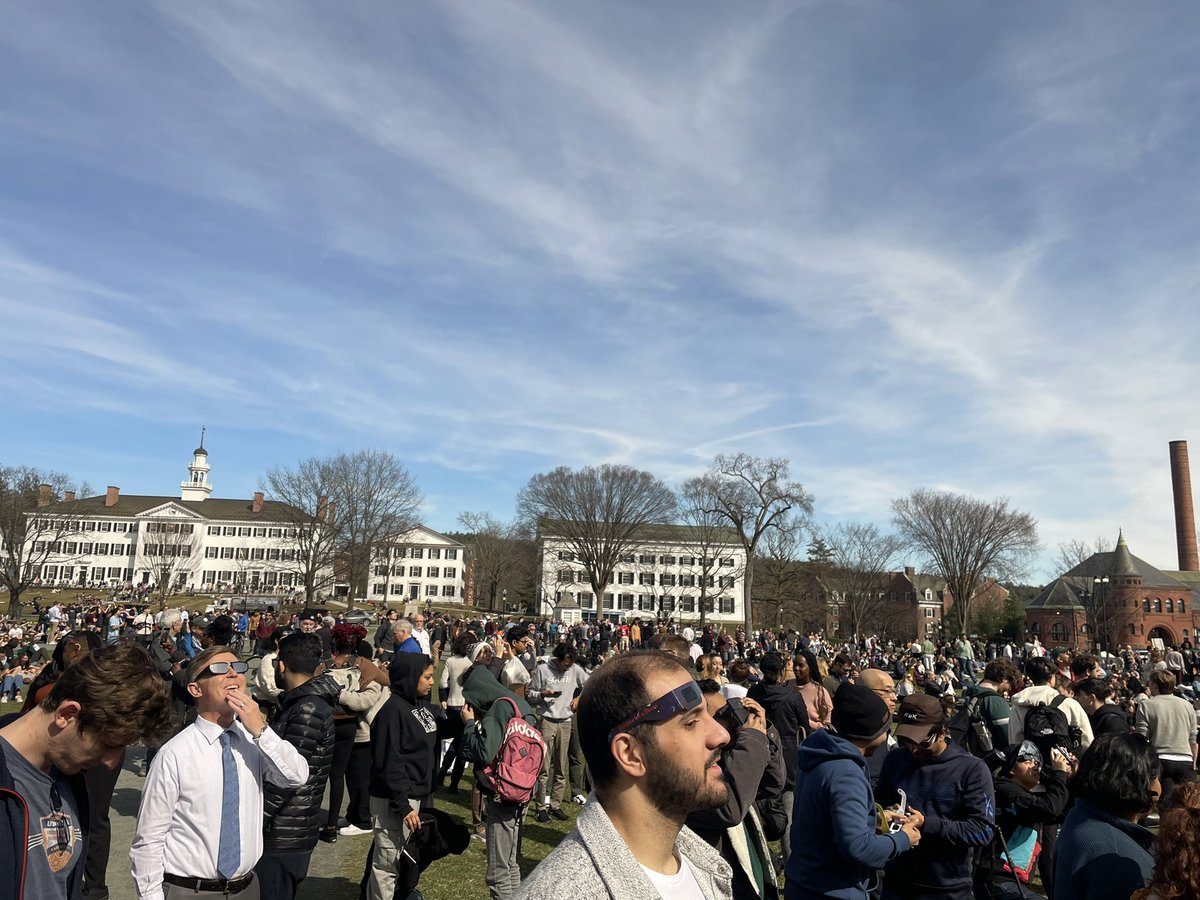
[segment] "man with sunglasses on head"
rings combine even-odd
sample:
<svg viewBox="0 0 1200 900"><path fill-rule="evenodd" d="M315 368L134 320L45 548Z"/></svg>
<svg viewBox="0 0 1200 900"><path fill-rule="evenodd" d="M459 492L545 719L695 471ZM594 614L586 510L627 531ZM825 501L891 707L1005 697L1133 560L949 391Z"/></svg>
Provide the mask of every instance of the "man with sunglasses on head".
<svg viewBox="0 0 1200 900"><path fill-rule="evenodd" d="M901 789L905 793L908 805L924 814L920 845L888 862L885 871L882 897L906 900L969 900L972 894L972 857L974 849L986 846L992 839L995 820L994 791L991 774L985 763L951 741L945 711L938 698L925 694L915 694L904 697L900 704L895 735L900 747L885 758L875 797L885 808L898 802Z"/></svg>
<svg viewBox="0 0 1200 900"><path fill-rule="evenodd" d="M604 663L589 679L579 697L580 737L595 789L572 830L529 876L516 896L517 900L551 900L584 897L642 898L669 897L673 900L719 900L732 897L732 869L716 851L683 825L689 814L725 803L728 791L718 761L730 735L711 715L699 687L684 663L662 652L628 652Z"/></svg>
<svg viewBox="0 0 1200 900"><path fill-rule="evenodd" d="M215 896L254 900L260 895L253 871L263 850L263 781L293 791L308 780L309 765L299 751L272 731L246 689L245 674L247 667L229 648L215 646L199 654L187 668L187 689L197 708L197 720L162 747L152 763L145 783L131 855L133 875L140 899L145 900Z"/></svg>

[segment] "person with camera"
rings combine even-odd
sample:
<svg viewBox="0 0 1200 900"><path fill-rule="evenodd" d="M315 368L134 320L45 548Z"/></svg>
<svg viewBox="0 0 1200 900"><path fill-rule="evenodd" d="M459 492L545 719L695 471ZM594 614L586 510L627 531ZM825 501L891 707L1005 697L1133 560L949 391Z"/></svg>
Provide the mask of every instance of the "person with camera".
<svg viewBox="0 0 1200 900"><path fill-rule="evenodd" d="M698 682L709 712L729 733L730 741L722 751L719 762L727 789L725 802L718 806L693 812L686 819L686 826L715 848L733 869L732 893L735 900L776 900L779 896L768 840L756 803L764 791L778 797L785 784L786 770L778 745L772 753L765 710L753 699L726 699L720 692L720 684L711 678Z"/></svg>
<svg viewBox="0 0 1200 900"><path fill-rule="evenodd" d="M764 708L768 723L777 729L781 743L781 752L786 766L786 780L782 798L786 822L781 844L784 864L790 852L789 836L794 786L796 777L796 757L799 746L809 732L809 713L803 697L793 684L785 679L786 658L775 652L767 652L761 661L762 680L749 689L748 696Z"/></svg>
<svg viewBox="0 0 1200 900"><path fill-rule="evenodd" d="M1013 744L994 754L999 765L994 784L996 803L996 830L994 840L980 857L975 876L975 900L1002 900L1025 897L1030 890L1021 886L1029 883L1032 872L1040 857L1046 850L1043 839L1044 827L1061 823L1069 802L1068 780L1071 774L1071 760L1064 751L1056 747L1050 750L1050 767L1045 767L1041 750L1030 741Z"/></svg>
<svg viewBox="0 0 1200 900"><path fill-rule="evenodd" d="M885 813L881 822L868 779L866 759L885 745L892 716L887 703L868 686L846 683L838 689L833 707L830 729L815 729L799 747L790 841L791 849L786 868L786 900L831 897L859 900L868 896L868 886L876 870L920 843L923 815L915 809Z"/></svg>

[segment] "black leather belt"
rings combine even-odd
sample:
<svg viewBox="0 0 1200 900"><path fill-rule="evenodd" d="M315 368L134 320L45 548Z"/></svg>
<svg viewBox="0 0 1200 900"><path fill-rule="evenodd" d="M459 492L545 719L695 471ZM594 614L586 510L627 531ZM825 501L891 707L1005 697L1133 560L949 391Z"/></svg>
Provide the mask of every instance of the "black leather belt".
<svg viewBox="0 0 1200 900"><path fill-rule="evenodd" d="M251 872L233 879L205 879L179 876L167 873L163 877L164 882L177 886L191 889L197 891L233 894L239 893L248 887L253 881L255 873Z"/></svg>
<svg viewBox="0 0 1200 900"><path fill-rule="evenodd" d="M556 718L549 716L543 716L543 720L558 724L571 721L571 717L561 718Z"/></svg>

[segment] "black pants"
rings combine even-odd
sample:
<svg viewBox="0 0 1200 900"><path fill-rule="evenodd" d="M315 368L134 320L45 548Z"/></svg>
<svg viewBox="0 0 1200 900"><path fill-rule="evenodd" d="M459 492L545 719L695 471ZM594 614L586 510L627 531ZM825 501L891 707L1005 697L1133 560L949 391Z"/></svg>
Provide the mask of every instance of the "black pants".
<svg viewBox="0 0 1200 900"><path fill-rule="evenodd" d="M459 707L447 707L448 731L444 736L451 740L451 745L441 765L438 777L439 782L450 774L450 786L457 789L463 774L467 762L462 746L465 728L461 718L461 706Z"/></svg>
<svg viewBox="0 0 1200 900"><path fill-rule="evenodd" d="M336 826L340 814L346 786L346 774L354 741L354 735L357 728L357 717L344 718L346 719L335 718L334 731L334 746L329 777L329 811L326 826Z"/></svg>
<svg viewBox="0 0 1200 900"><path fill-rule="evenodd" d="M371 746L369 741L353 743L346 772L346 777L349 799L346 817L349 823L358 827L369 829L373 827L369 807L369 790L371 771Z"/></svg>
<svg viewBox="0 0 1200 900"><path fill-rule="evenodd" d="M1162 770L1160 779L1161 787L1161 795L1159 803L1159 811L1171 808L1171 794L1176 786L1195 780L1195 770L1193 764L1190 762L1160 759Z"/></svg>
<svg viewBox="0 0 1200 900"><path fill-rule="evenodd" d="M265 852L255 867L255 874L260 882L260 897L283 900L293 900L300 884L306 878L312 850L288 852Z"/></svg>
<svg viewBox="0 0 1200 900"><path fill-rule="evenodd" d="M90 808L88 849L84 870L84 879L87 887L106 888L106 872L109 860L111 839L110 806L116 783L125 760L123 751L116 766L113 770L104 765L96 765L86 770L84 774Z"/></svg>

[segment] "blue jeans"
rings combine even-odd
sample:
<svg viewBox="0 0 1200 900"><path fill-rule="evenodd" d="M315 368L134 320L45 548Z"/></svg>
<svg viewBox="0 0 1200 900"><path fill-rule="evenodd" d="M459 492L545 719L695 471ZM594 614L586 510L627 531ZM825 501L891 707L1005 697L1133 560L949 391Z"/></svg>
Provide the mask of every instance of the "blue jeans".
<svg viewBox="0 0 1200 900"><path fill-rule="evenodd" d="M5 675L3 679L2 685L0 685L0 696L6 696L11 700L15 699L20 690L23 686L24 680L22 676Z"/></svg>

